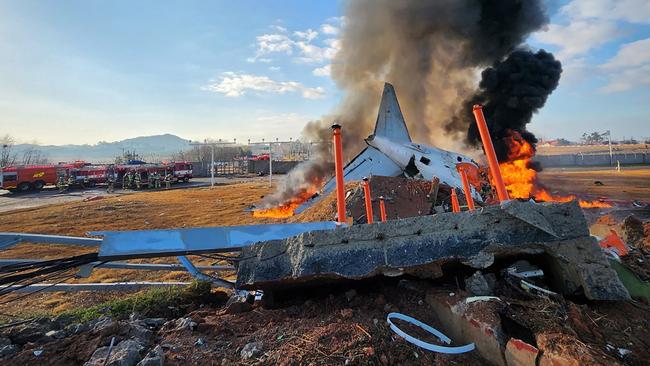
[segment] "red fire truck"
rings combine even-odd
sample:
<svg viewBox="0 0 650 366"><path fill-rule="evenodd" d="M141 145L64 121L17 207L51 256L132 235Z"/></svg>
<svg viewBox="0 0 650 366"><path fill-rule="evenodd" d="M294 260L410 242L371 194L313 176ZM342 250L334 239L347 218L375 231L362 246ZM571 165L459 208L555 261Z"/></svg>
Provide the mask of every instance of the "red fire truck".
<svg viewBox="0 0 650 366"><path fill-rule="evenodd" d="M187 162L152 164L142 163L119 165L95 165L86 163L81 160L70 164L65 164L29 166L15 166L3 168L0 178L0 188L12 191L24 192L32 190L40 190L47 185L56 185L59 176L64 177L66 185L70 186L70 176L74 180L73 187L86 188L105 183L111 173L117 185L121 185L124 175L130 171L140 173L142 186L149 186L149 174L156 172L163 178L170 172L175 180L187 182L193 177L192 164Z"/></svg>
<svg viewBox="0 0 650 366"><path fill-rule="evenodd" d="M23 192L31 190L41 190L45 185L52 184L56 184L59 174L64 174L74 166L68 165L60 164L62 165L46 165L24 166L13 166L3 168L0 177L0 188L12 191L18 191Z"/></svg>
<svg viewBox="0 0 650 366"><path fill-rule="evenodd" d="M191 163L187 162L173 162L173 175L176 180L180 182L181 181L188 182L193 176L193 168Z"/></svg>

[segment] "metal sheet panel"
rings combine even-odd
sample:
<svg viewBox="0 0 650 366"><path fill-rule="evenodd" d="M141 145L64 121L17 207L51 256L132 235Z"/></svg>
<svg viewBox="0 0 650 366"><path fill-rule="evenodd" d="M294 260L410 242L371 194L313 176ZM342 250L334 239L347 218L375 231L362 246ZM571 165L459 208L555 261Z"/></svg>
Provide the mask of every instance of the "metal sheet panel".
<svg viewBox="0 0 650 366"><path fill-rule="evenodd" d="M201 228L176 229L168 230L116 231L91 232L90 235L100 235L104 236L99 252L99 260L107 260L134 257L154 257L200 253L232 252L259 241L281 239L316 230L331 230L337 227L337 222L315 222L309 223L275 224Z"/></svg>

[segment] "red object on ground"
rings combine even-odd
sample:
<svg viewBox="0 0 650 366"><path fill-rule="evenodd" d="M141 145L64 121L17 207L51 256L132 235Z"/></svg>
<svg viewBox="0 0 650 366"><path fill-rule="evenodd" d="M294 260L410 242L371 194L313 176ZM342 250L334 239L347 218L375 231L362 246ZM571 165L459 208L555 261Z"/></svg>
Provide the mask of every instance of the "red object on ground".
<svg viewBox="0 0 650 366"><path fill-rule="evenodd" d="M618 235L616 231L610 228L610 234L608 235L602 240L599 243L600 246L605 249L612 248L616 249L619 256L624 256L628 254L629 250L625 244Z"/></svg>
<svg viewBox="0 0 650 366"><path fill-rule="evenodd" d="M456 193L455 188L452 188L451 193L451 198L452 208L453 212L460 212L460 206L458 200L457 194Z"/></svg>
<svg viewBox="0 0 650 366"><path fill-rule="evenodd" d="M363 177L363 183L365 202L366 214L367 222L368 224L372 224L374 222L372 205L369 181L367 177Z"/></svg>
<svg viewBox="0 0 650 366"><path fill-rule="evenodd" d="M470 211L475 209L474 203L471 194L471 190L469 184L468 177L466 172L465 169L457 165L457 168L461 176L462 183L467 205Z"/></svg>
<svg viewBox="0 0 650 366"><path fill-rule="evenodd" d="M341 126L337 124L332 125L333 133L334 152L336 185L337 201L337 219L340 224L346 222L346 214L345 191L343 173L343 167L341 130Z"/></svg>
<svg viewBox="0 0 650 366"><path fill-rule="evenodd" d="M382 222L385 222L387 219L385 207L384 197L382 196L381 195L379 199L380 209L380 217Z"/></svg>
<svg viewBox="0 0 650 366"><path fill-rule="evenodd" d="M484 148L488 163L496 188L499 199L501 201L510 200L503 180L494 148L483 112L483 105L473 105L473 113L475 117L480 135Z"/></svg>

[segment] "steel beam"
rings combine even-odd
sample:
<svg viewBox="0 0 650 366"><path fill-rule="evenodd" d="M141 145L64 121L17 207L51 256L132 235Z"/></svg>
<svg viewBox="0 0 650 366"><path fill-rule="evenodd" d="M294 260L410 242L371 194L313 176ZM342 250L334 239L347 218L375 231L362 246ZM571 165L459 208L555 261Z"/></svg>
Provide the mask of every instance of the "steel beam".
<svg viewBox="0 0 650 366"><path fill-rule="evenodd" d="M235 252L256 242L286 238L310 231L321 230L332 230L336 228L336 222L313 222L311 223L271 224L219 227L161 230L111 231L90 232L89 235L100 235L104 237L99 252L99 260L110 260L185 255L191 254Z"/></svg>

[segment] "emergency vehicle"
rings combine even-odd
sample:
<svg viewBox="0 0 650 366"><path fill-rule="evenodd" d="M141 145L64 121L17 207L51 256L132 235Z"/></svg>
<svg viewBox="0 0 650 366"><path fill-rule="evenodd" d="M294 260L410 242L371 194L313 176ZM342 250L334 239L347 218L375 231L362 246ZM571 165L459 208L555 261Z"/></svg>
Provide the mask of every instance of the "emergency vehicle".
<svg viewBox="0 0 650 366"><path fill-rule="evenodd" d="M111 174L115 182L120 186L124 175L130 171L134 173L140 173L141 179L141 186L149 186L149 175L157 171L163 181L166 174L171 173L175 181L182 181L187 182L193 177L192 164L188 162L181 162L150 164L139 162L134 164L114 165L97 165L86 163L82 161L78 161L68 164L62 163L58 164L25 166L18 166L4 167L0 176L0 188L12 191L25 192L32 190L40 190L47 185L56 185L58 178L63 176L66 185L70 186L70 176L74 180L73 187L85 188L106 183Z"/></svg>
<svg viewBox="0 0 650 366"><path fill-rule="evenodd" d="M0 177L0 188L12 191L26 192L30 190L41 190L44 186L56 184L59 174L64 174L74 166L63 164L57 165L44 165L22 166L12 166L3 168Z"/></svg>

